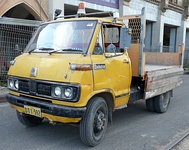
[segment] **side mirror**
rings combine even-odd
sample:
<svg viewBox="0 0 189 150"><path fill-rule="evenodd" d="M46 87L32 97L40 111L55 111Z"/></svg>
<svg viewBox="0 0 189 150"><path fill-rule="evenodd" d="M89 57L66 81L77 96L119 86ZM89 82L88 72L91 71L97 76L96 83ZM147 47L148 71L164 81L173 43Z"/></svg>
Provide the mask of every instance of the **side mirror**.
<svg viewBox="0 0 189 150"><path fill-rule="evenodd" d="M54 16L54 20L56 20L59 15L61 14L62 10L60 9L56 9L55 12Z"/></svg>
<svg viewBox="0 0 189 150"><path fill-rule="evenodd" d="M130 49L131 39L131 34L132 32L130 28L123 27L125 28L121 28L120 35L120 49L125 49L123 50L127 49Z"/></svg>

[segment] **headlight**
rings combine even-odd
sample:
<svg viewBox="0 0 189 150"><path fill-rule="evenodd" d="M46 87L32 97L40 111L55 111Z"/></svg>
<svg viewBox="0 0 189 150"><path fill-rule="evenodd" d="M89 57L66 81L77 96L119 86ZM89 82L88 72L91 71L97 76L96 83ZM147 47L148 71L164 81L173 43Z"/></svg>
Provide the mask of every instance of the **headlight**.
<svg viewBox="0 0 189 150"><path fill-rule="evenodd" d="M14 88L14 82L11 78L9 81L9 86L10 88Z"/></svg>
<svg viewBox="0 0 189 150"><path fill-rule="evenodd" d="M19 90L17 89L19 89L19 84L18 80L15 80L14 85L15 89Z"/></svg>
<svg viewBox="0 0 189 150"><path fill-rule="evenodd" d="M54 88L54 92L55 96L61 96L62 92L60 87L58 86Z"/></svg>
<svg viewBox="0 0 189 150"><path fill-rule="evenodd" d="M72 98L73 94L73 89L71 88L65 88L64 90L64 94L66 98Z"/></svg>
<svg viewBox="0 0 189 150"><path fill-rule="evenodd" d="M13 90L18 90L19 88L19 81L17 79L13 78L9 78L8 81L8 88L12 89Z"/></svg>
<svg viewBox="0 0 189 150"><path fill-rule="evenodd" d="M79 100L80 93L80 89L79 85L70 85L66 84L64 85L53 85L51 88L51 97L59 100L67 101L71 102L75 102Z"/></svg>

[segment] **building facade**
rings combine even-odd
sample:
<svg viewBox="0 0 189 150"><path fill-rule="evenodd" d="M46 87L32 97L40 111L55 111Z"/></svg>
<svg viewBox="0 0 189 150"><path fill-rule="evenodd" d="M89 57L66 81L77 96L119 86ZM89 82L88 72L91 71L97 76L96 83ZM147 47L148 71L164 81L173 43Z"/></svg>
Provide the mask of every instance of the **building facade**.
<svg viewBox="0 0 189 150"><path fill-rule="evenodd" d="M82 0L85 4L87 14L88 13L93 12L108 11L119 12L120 16L138 14L140 14L143 7L145 7L146 13L146 26L145 47L145 51L172 52L176 52L179 44L184 44L185 48L185 58L184 62L185 66L189 66L189 0L94 0ZM33 32L41 22L52 20L54 17L54 12L57 8L63 10L61 15L69 15L76 14L80 0L12 0L0 0L0 68L0 85L2 80L5 80L6 78L7 71L9 67L9 61L13 59L22 52L31 37Z"/></svg>
<svg viewBox="0 0 189 150"><path fill-rule="evenodd" d="M146 28L145 47L145 51L171 52L177 52L179 44L184 44L185 48L185 56L184 65L187 66L189 65L189 17L188 19L189 13L189 6L188 8L189 1L187 0L124 0L123 3L123 15L139 14L141 9L145 6L146 14Z"/></svg>

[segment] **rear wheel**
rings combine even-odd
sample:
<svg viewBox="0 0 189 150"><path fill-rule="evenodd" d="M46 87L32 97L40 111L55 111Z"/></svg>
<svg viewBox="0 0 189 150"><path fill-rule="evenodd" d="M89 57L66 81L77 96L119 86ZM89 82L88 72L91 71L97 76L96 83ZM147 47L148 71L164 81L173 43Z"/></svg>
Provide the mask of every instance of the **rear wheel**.
<svg viewBox="0 0 189 150"><path fill-rule="evenodd" d="M168 109L169 104L170 102L171 96L171 92L170 91L165 93L164 93L155 97L154 98L154 105L155 111L159 113L163 113L167 111Z"/></svg>
<svg viewBox="0 0 189 150"><path fill-rule="evenodd" d="M28 127L30 127L38 125L42 122L43 118L35 117L36 116L27 115L23 113L21 113L17 111L17 117L20 122L24 125Z"/></svg>
<svg viewBox="0 0 189 150"><path fill-rule="evenodd" d="M146 107L148 111L150 111L154 112L155 111L154 106L154 98L149 98L151 99L147 99L146 102Z"/></svg>
<svg viewBox="0 0 189 150"><path fill-rule="evenodd" d="M101 97L94 97L89 103L85 114L80 123L80 136L83 143L89 146L95 146L99 144L103 138L105 134L107 128L108 122L108 109L107 104L103 98Z"/></svg>

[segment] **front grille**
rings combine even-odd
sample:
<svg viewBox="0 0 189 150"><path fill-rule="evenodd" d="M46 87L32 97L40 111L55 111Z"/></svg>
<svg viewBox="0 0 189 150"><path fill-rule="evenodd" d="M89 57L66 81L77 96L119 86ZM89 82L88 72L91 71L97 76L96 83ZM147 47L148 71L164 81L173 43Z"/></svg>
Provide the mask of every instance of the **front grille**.
<svg viewBox="0 0 189 150"><path fill-rule="evenodd" d="M70 101L75 102L79 100L80 96L80 86L77 84L70 84L54 82L45 81L39 80L22 78L14 77L9 77L8 80L8 88L11 90L22 93L22 97L23 96L25 95L23 94L30 95L37 97L40 97L52 99L57 100L66 101ZM54 92L54 91L56 87L60 87L60 88L62 91L67 88L70 88L72 91L73 92L71 97L67 97L63 94L65 93L61 93L61 96L56 96ZM13 83L15 86L10 85ZM17 81L18 83L18 89L17 86Z"/></svg>
<svg viewBox="0 0 189 150"><path fill-rule="evenodd" d="M29 92L29 82L28 81L20 80L19 81L19 90L23 92Z"/></svg>
<svg viewBox="0 0 189 150"><path fill-rule="evenodd" d="M19 80L19 91L25 93L33 95L38 95L51 96L51 85L49 84L39 82L35 80Z"/></svg>
<svg viewBox="0 0 189 150"><path fill-rule="evenodd" d="M37 91L37 93L41 95L44 95L51 96L51 86L48 84L46 84L38 83L37 88L38 93Z"/></svg>
<svg viewBox="0 0 189 150"><path fill-rule="evenodd" d="M32 94L36 94L36 81L34 80L30 80L29 86L30 88L30 93Z"/></svg>

